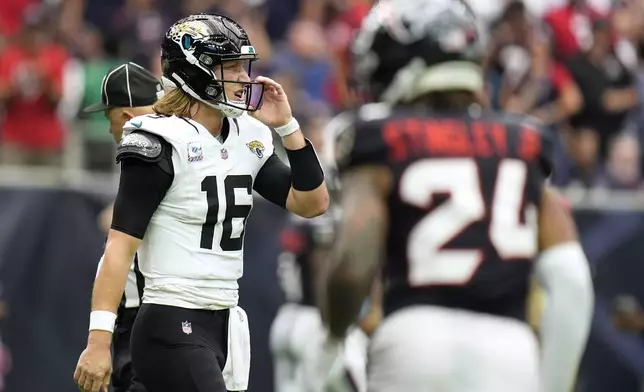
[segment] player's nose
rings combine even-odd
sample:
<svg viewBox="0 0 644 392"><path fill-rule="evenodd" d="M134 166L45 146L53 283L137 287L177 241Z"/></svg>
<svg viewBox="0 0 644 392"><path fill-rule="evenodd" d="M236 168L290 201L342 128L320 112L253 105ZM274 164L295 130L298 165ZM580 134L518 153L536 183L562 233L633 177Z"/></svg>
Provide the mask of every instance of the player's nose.
<svg viewBox="0 0 644 392"><path fill-rule="evenodd" d="M250 76L249 76L247 71L243 71L238 79L238 81L243 83L247 83L251 81Z"/></svg>

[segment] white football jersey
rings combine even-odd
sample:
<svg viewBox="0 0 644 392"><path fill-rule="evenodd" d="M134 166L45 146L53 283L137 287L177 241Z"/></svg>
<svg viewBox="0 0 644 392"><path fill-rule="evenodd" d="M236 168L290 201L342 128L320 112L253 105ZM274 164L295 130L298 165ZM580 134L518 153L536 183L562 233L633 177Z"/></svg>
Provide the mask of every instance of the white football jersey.
<svg viewBox="0 0 644 392"><path fill-rule="evenodd" d="M174 181L151 219L138 252L140 269L145 279L144 302L197 309L221 309L236 306L238 301L238 280L243 274L243 237L245 225L253 204L253 185L258 172L273 152L271 129L244 113L235 122L229 119L230 131L226 140L222 143L197 122L184 118L147 115L134 118L124 125L124 136L139 129L160 136L173 146L172 159L174 170Z"/></svg>

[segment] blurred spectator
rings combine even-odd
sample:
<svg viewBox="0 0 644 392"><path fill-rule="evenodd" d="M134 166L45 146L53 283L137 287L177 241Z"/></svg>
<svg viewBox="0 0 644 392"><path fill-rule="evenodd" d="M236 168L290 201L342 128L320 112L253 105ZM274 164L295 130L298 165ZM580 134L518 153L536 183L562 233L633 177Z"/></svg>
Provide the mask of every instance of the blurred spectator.
<svg viewBox="0 0 644 392"><path fill-rule="evenodd" d="M273 49L271 41L265 27L266 23L266 16L257 8L253 8L243 7L240 12L243 13L236 20L243 26L258 54L260 59L256 64L261 68L257 68L258 73L254 73L255 75L262 74L268 63L269 64L273 54Z"/></svg>
<svg viewBox="0 0 644 392"><path fill-rule="evenodd" d="M631 70L635 70L638 66L638 55L636 46L644 24L644 2L627 0L625 1L617 0L612 11L611 23L615 42L615 52L618 58L625 66Z"/></svg>
<svg viewBox="0 0 644 392"><path fill-rule="evenodd" d="M629 112L638 102L638 95L633 76L615 55L610 26L606 20L596 20L592 27L591 45L588 50L573 56L567 61L567 65L582 93L584 102L584 108L570 120L574 130L569 141L570 152L581 170L581 175L587 180L594 175L597 163L601 163L606 156L610 140L623 129Z"/></svg>
<svg viewBox="0 0 644 392"><path fill-rule="evenodd" d="M325 39L322 28L313 22L302 20L298 20L292 24L288 34L288 44L275 54L272 64L273 68L280 72L284 70L291 73L296 83L312 100L323 101L326 97L326 86L330 79L333 70L331 57Z"/></svg>
<svg viewBox="0 0 644 392"><path fill-rule="evenodd" d="M20 30L24 15L29 8L38 2L38 0L2 0L0 3L0 35L11 36L17 34Z"/></svg>
<svg viewBox="0 0 644 392"><path fill-rule="evenodd" d="M493 75L495 96L493 100L496 106L515 113L528 113L538 118L544 123L553 126L565 121L579 110L582 104L580 92L566 68L554 62L551 57L549 44L538 23L530 18L522 1L512 1L506 7L499 22L495 26L492 33L492 46L486 67Z"/></svg>
<svg viewBox="0 0 644 392"><path fill-rule="evenodd" d="M222 2L215 0L185 0L180 3L181 12L180 10L180 15L177 15L177 19L189 15L198 13L211 12L215 13L228 14L230 11L224 8L222 9L219 3ZM239 4L244 4L240 1L236 2L230 2L234 5ZM172 1L176 5L177 1Z"/></svg>
<svg viewBox="0 0 644 392"><path fill-rule="evenodd" d="M119 50L117 42L111 39L104 39L98 30L88 29L83 36L82 54L84 59L82 80L84 84L84 90L82 108L94 102L101 102L101 87L103 77L109 69L122 62L118 56ZM113 140L109 131L109 122L102 112L88 114L84 136L85 152L85 166L91 170L97 170L112 171L114 166L113 151Z"/></svg>
<svg viewBox="0 0 644 392"><path fill-rule="evenodd" d="M115 26L115 33L120 39L123 46L123 50L128 54L130 60L147 68L152 68L152 61L159 61L159 47L161 40L167 29L171 21L167 21L161 13L156 0L126 0L125 4L117 14Z"/></svg>
<svg viewBox="0 0 644 392"><path fill-rule="evenodd" d="M2 125L2 161L6 163L19 164L56 164L59 160L59 155L64 139L63 127L57 116L56 108L61 96L62 75L67 57L65 49L53 41L45 15L33 13L28 18L21 34L15 42L11 42L0 57L0 102L4 103L6 112Z"/></svg>
<svg viewBox="0 0 644 392"><path fill-rule="evenodd" d="M272 40L282 40L288 31L290 24L297 16L300 11L300 6L301 0L266 0L266 8L268 17L267 24L267 31ZM314 0L317 2L326 1L324 0ZM314 1L307 1L313 3Z"/></svg>
<svg viewBox="0 0 644 392"><path fill-rule="evenodd" d="M593 20L598 18L602 15L590 5L587 0L569 0L567 4L561 7L555 9L547 13L544 18L551 30L555 50L555 54L558 59L564 59L579 52L581 50L588 50L592 43L591 25Z"/></svg>
<svg viewBox="0 0 644 392"><path fill-rule="evenodd" d="M641 188L641 158L639 140L631 134L624 134L614 139L610 149L604 177L600 185L613 189L637 189Z"/></svg>
<svg viewBox="0 0 644 392"><path fill-rule="evenodd" d="M334 74L329 87L328 99L333 105L338 110L350 108L355 104L357 98L347 82L349 81L351 72L350 44L355 32L360 28L362 20L370 10L372 1L370 0L352 0L344 2L335 2L338 9L338 13L331 21L326 30L326 38L331 51L334 55L335 63Z"/></svg>

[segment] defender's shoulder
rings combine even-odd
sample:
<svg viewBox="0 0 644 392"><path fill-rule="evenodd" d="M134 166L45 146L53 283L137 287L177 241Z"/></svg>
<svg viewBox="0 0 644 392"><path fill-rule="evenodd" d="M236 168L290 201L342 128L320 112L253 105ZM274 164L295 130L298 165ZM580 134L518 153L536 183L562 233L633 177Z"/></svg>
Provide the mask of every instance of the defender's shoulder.
<svg viewBox="0 0 644 392"><path fill-rule="evenodd" d="M538 164L541 171L546 178L552 175L554 163L554 154L556 133L536 118L531 116L505 113L502 118L504 122L519 133L527 133L530 139L535 141L534 145L539 149L538 154Z"/></svg>
<svg viewBox="0 0 644 392"><path fill-rule="evenodd" d="M332 135L334 151L331 153L339 171L358 166L373 164L386 164L386 156L387 146L382 133L383 126L395 113L390 105L382 103L366 104L354 111L345 112L335 118L335 124L327 130L328 134ZM332 136L327 136L328 140Z"/></svg>

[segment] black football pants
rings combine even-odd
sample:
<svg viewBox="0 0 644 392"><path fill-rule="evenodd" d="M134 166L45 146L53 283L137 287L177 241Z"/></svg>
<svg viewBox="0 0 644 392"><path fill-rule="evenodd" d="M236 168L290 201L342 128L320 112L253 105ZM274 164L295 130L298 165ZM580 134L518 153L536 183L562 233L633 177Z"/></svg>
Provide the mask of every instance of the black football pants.
<svg viewBox="0 0 644 392"><path fill-rule="evenodd" d="M225 365L227 353L227 335L229 310L212 311L187 309L169 306L150 304L143 304L140 309L133 328L131 342L132 363L137 374L149 392L226 392L222 371Z"/></svg>

